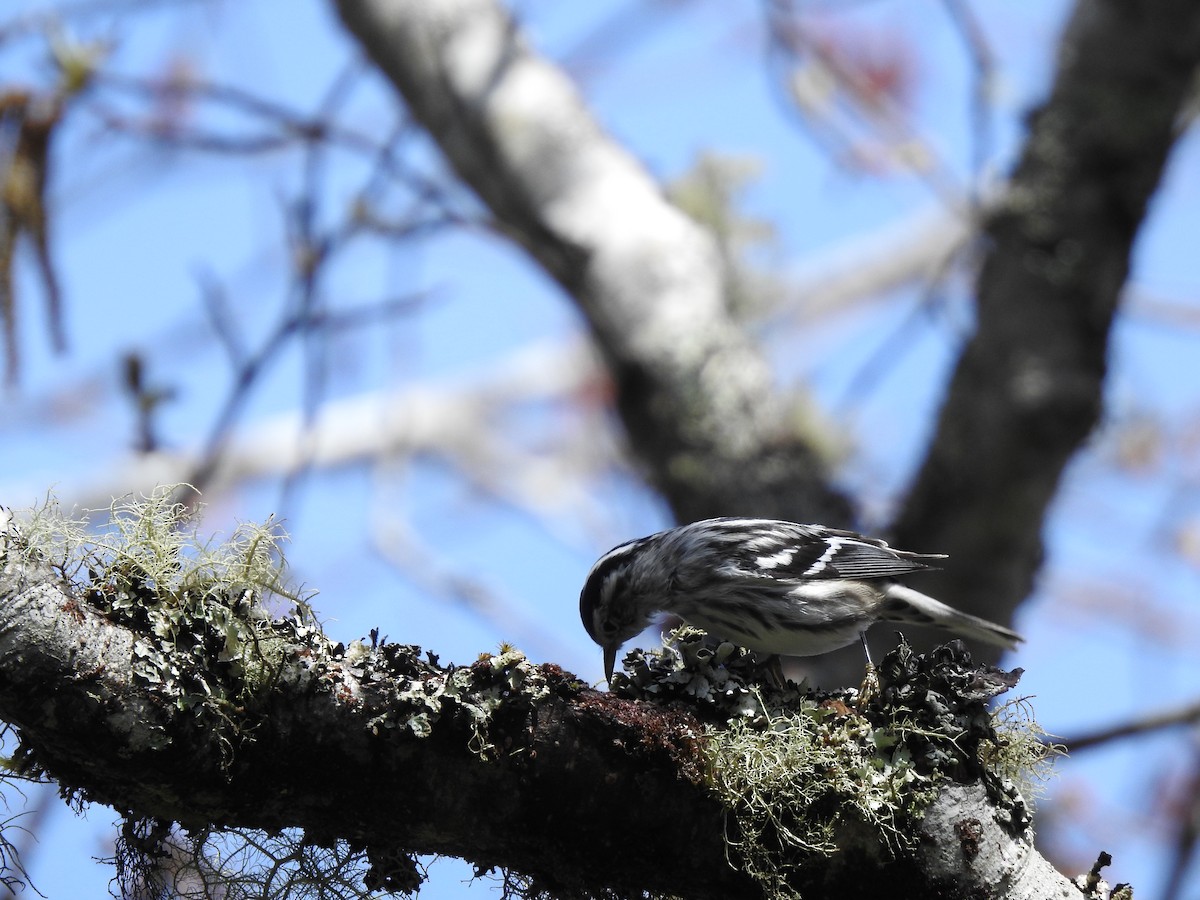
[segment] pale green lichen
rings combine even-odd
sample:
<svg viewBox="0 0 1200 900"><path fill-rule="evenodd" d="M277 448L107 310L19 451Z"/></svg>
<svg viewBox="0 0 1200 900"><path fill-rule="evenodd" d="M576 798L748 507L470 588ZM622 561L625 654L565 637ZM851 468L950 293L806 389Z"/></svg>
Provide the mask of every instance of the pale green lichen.
<svg viewBox="0 0 1200 900"><path fill-rule="evenodd" d="M418 647L380 642L377 635L342 646L322 637L304 595L289 585L281 546L285 537L277 522L241 524L223 541L201 538L194 509L176 499L187 486L163 486L144 498L117 500L98 525L65 514L53 499L9 522L5 552L55 574L70 595L133 632L132 677L168 698L181 709L225 717L238 712L271 686L298 643L309 647L304 671L336 690L368 689L389 700L367 726L377 732L399 728L418 738L428 737L442 720L466 726L470 748L484 758L498 753L489 729L498 711L527 709L556 689L570 690L574 682L554 667L535 667L515 648L503 646L469 666L444 668ZM291 611L273 617L267 606L273 597L275 606L290 605Z"/></svg>
<svg viewBox="0 0 1200 900"><path fill-rule="evenodd" d="M54 581L70 601L63 608L89 609L133 633L129 676L186 714L207 738L220 749L222 765L230 765L240 743L254 738L255 704L279 684L329 691L347 705L368 704L376 711L365 727L382 736L423 739L437 732L458 734L482 761L522 751L529 734L529 714L548 695L572 696L585 686L554 665L533 666L518 649L505 645L466 666L440 666L436 656L415 646L380 642L378 632L343 646L324 637L302 594L288 583L281 545L285 537L275 521L240 526L222 542L200 538L194 510L176 500L177 487L162 487L146 498L117 501L104 521L94 524L64 513L54 500L0 524L0 563L30 584ZM411 858L337 842L337 855L313 858L311 872L345 858L362 871L355 875L369 886L405 890L413 882ZM220 847L226 860L231 852L272 857L273 837L242 831L248 843L243 847L235 838ZM152 733L167 746L175 733L151 724ZM305 839L301 846L307 859L319 848ZM287 876L289 871L267 867L268 878ZM249 872L246 883L254 885L259 873Z"/></svg>
<svg viewBox="0 0 1200 900"><path fill-rule="evenodd" d="M733 721L726 729L710 728L705 748L709 787L733 813L734 826L729 831L730 857L762 885L767 896L789 896L789 875L795 867L786 861L830 855L838 850L838 836L843 827L865 825L879 834L882 845L893 851L910 848L916 833L910 826L936 795L937 776L921 773L901 740L858 717L848 718L831 709L807 704L795 713L770 716L766 728L750 720Z"/></svg>
<svg viewBox="0 0 1200 900"><path fill-rule="evenodd" d="M135 679L167 696L179 709L201 711L245 704L268 687L296 639L317 630L306 596L288 583L281 544L287 538L276 521L241 524L223 541L200 537L196 510L175 498L188 486L167 485L142 498L126 497L116 500L99 522L66 514L52 497L33 510L13 516L6 529L4 555L53 572L69 595L136 633L131 670ZM267 603L287 607L274 619Z"/></svg>
<svg viewBox="0 0 1200 900"><path fill-rule="evenodd" d="M999 741L980 746L981 762L989 772L995 773L1001 788L1008 793L1014 793L1023 799L1028 815L1027 827L1031 836L1033 829L1032 813L1037 802L1045 792L1045 784L1055 776L1054 765L1057 759L1066 756L1066 748L1052 740L1050 735L1036 721L1029 699L1022 697L1010 700L996 708L992 715Z"/></svg>

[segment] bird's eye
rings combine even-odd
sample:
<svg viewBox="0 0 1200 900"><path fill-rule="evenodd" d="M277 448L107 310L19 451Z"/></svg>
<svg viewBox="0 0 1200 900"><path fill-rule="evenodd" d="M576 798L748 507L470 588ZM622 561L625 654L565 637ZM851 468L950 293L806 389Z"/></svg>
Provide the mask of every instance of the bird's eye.
<svg viewBox="0 0 1200 900"><path fill-rule="evenodd" d="M602 633L608 636L616 634L618 630L618 625L615 621L609 620L605 620L601 622L600 627Z"/></svg>

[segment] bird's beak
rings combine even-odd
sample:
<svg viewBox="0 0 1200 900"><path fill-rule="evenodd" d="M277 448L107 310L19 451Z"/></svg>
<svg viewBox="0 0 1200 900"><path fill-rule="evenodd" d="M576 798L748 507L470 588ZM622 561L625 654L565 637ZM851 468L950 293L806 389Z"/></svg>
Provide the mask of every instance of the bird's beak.
<svg viewBox="0 0 1200 900"><path fill-rule="evenodd" d="M606 679L611 684L616 656L619 648L615 645L606 645L603 649L604 667Z"/></svg>

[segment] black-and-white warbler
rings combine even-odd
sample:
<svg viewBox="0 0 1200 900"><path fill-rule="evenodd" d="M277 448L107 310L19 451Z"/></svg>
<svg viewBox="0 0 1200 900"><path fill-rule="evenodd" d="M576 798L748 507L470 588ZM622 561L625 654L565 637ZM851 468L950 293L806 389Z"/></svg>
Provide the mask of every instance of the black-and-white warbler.
<svg viewBox="0 0 1200 900"><path fill-rule="evenodd" d="M891 579L926 568L945 556L897 550L878 540L845 530L766 519L726 517L703 520L626 542L605 553L592 567L580 596L580 614L587 633L603 648L606 679L611 680L617 652L623 644L646 628L655 612L669 612L714 635L752 650L775 654L803 656L823 654L862 638L873 623L883 621L941 627L962 636L1011 649L1023 638L1007 628L957 610Z"/></svg>

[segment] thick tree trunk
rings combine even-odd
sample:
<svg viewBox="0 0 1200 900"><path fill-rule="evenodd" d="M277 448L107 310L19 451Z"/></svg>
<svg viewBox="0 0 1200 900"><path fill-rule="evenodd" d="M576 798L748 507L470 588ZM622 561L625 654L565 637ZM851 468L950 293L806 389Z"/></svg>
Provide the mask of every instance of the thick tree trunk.
<svg viewBox="0 0 1200 900"><path fill-rule="evenodd" d="M766 362L724 305L725 274L714 243L706 232L670 203L639 162L601 130L567 76L528 47L510 17L494 0L445 0L441 2L344 0L337 5L344 21L438 144L463 181L480 195L504 232L520 243L578 304L612 373L620 412L636 454L681 521L726 514L753 514L845 524L852 514L845 498L830 485L827 468L796 424L805 418L776 393Z"/></svg>
<svg viewBox="0 0 1200 900"><path fill-rule="evenodd" d="M1195 77L1200 60L1200 5L1186 0L1083 0L1076 8L1062 40L1057 73L1051 95L1031 119L1031 131L1007 191L985 225L986 252L978 280L977 329L958 362L923 466L894 529L899 544L949 554L945 570L929 577L929 589L967 612L1004 622L1029 593L1041 562L1043 525L1066 467L1088 438L1101 414L1111 327L1128 274L1133 246L1195 93Z"/></svg>

